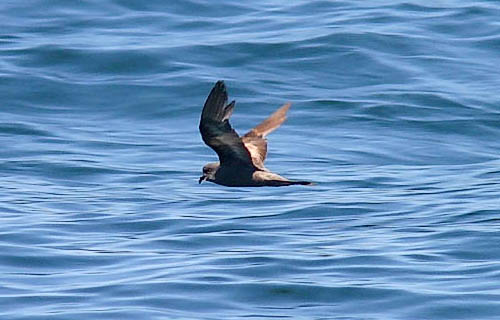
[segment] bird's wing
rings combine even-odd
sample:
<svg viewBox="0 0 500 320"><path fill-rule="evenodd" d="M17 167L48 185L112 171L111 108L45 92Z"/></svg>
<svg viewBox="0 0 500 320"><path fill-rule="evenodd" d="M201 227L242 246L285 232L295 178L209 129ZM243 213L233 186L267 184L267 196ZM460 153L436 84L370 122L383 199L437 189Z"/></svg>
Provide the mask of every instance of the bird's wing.
<svg viewBox="0 0 500 320"><path fill-rule="evenodd" d="M236 132L230 125L229 120L234 108L235 100L227 105L228 97L227 92L223 81L218 81L210 93L205 103L201 116L199 127L203 141L217 153L220 161L221 165L230 165L235 164L241 166L248 166L255 167L249 152Z"/></svg>
<svg viewBox="0 0 500 320"><path fill-rule="evenodd" d="M287 112L291 105L289 102L281 107L265 120L251 130L242 137L242 141L244 145L249 152L255 166L262 168L264 168L264 163L267 153L267 141L265 137L271 132L278 128L286 119Z"/></svg>

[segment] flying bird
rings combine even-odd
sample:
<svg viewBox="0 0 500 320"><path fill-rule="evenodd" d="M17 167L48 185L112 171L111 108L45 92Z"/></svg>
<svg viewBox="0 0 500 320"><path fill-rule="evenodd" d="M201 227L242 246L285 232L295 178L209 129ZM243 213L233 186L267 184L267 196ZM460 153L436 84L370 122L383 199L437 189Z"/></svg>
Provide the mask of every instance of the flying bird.
<svg viewBox="0 0 500 320"><path fill-rule="evenodd" d="M219 158L219 162L209 163L203 167L203 173L198 182L209 181L223 186L236 187L286 186L293 185L309 185L313 183L306 181L292 181L269 171L264 165L267 153L267 143L266 136L277 128L285 121L287 112L290 107L290 103L285 104L265 120L241 137L237 133L229 123L229 119L234 110L235 100L228 104L228 94L223 81L218 81L211 91L203 107L199 127L203 141L216 152Z"/></svg>

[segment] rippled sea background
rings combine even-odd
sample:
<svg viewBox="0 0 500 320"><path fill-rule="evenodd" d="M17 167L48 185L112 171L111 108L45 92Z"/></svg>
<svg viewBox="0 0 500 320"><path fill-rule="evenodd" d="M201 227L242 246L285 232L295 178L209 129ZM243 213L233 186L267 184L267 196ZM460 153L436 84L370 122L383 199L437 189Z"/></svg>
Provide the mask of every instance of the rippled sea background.
<svg viewBox="0 0 500 320"><path fill-rule="evenodd" d="M496 1L248 1L138 1L116 0L64 1L6 1L0 5L0 280L0 319L343 319L500 319L500 3ZM238 102L231 122L241 135L285 102L293 102L287 122L269 137L268 168L292 179L316 181L315 187L229 188L197 181L204 163L216 160L216 154L202 143L198 130L199 113L214 82L225 79L231 98Z"/></svg>

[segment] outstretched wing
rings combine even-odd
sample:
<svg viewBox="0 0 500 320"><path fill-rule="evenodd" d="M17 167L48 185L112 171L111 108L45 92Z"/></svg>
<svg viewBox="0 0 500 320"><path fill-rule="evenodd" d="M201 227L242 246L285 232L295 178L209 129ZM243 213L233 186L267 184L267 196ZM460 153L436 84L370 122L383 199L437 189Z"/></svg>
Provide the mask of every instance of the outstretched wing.
<svg viewBox="0 0 500 320"><path fill-rule="evenodd" d="M234 108L235 100L227 105L228 97L227 92L223 81L218 81L211 91L205 103L201 116L199 127L203 141L216 152L219 158L221 165L229 165L233 164L250 166L255 167L249 152L236 132L230 125L229 120Z"/></svg>
<svg viewBox="0 0 500 320"><path fill-rule="evenodd" d="M264 163L267 153L267 141L265 137L271 132L278 128L286 119L287 112L291 105L289 102L281 107L265 120L251 130L242 137L242 141L247 150L249 151L252 161L256 167L264 168Z"/></svg>

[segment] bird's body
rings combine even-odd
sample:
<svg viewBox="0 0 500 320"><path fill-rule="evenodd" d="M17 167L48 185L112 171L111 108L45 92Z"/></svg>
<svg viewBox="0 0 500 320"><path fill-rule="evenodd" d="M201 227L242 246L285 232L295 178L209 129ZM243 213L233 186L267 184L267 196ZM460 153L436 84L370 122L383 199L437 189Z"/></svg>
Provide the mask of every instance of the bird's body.
<svg viewBox="0 0 500 320"><path fill-rule="evenodd" d="M227 105L228 97L224 82L218 81L210 93L205 103L202 113L199 127L203 141L217 153L220 161L215 163L210 163L204 166L199 182L208 181L225 186L238 187L285 186L297 184L308 185L312 183L305 181L292 181L270 171L263 166L267 153L267 142L265 136L280 126L285 120L290 104L286 104L280 108L268 118L241 137L236 132L229 123L229 119L234 109L235 101Z"/></svg>
<svg viewBox="0 0 500 320"><path fill-rule="evenodd" d="M215 179L211 180L207 180L222 185L230 187L249 187L272 186L286 186L294 184L310 184L309 182L295 181L291 181L277 174L267 171L251 169L252 168L235 168L228 166L220 166L215 174Z"/></svg>

